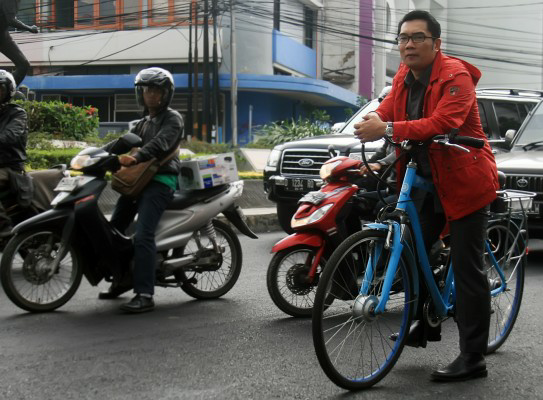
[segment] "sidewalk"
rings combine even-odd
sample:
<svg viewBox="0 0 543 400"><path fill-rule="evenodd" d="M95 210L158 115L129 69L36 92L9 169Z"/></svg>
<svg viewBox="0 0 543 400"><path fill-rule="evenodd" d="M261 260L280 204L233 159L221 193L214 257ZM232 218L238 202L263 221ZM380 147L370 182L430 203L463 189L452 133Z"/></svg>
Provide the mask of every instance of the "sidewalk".
<svg viewBox="0 0 543 400"><path fill-rule="evenodd" d="M263 189L262 180L244 180L244 191L242 197L235 203L241 207L246 218L247 224L253 232L258 233L281 231L277 218L275 204L267 199ZM99 206L106 215L111 213L119 195L111 189L110 185L108 184L101 196L99 202ZM226 219L221 214L219 219Z"/></svg>

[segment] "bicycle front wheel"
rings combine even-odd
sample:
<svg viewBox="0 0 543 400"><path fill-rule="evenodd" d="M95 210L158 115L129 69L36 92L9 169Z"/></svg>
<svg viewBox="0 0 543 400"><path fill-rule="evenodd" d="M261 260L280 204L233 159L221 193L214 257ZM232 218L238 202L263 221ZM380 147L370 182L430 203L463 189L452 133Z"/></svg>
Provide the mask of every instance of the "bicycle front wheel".
<svg viewBox="0 0 543 400"><path fill-rule="evenodd" d="M485 251L485 268L489 282L491 293L491 313L487 354L492 353L502 346L512 330L519 312L523 293L526 259L526 239L515 224L512 230L511 224L493 224L488 229L488 243L490 251ZM504 290L498 290L501 286L503 281L498 271L498 267L503 273L506 285Z"/></svg>
<svg viewBox="0 0 543 400"><path fill-rule="evenodd" d="M352 235L335 250L325 267L317 288L313 314L312 328L314 345L319 362L327 376L337 385L349 390L358 390L370 387L380 381L392 368L401 354L411 321L412 315L413 286L408 266L403 257L401 257L394 275L390 292L384 294L383 285L391 252L384 248L385 233L378 231L361 231ZM389 296L383 312L375 314L374 310L382 296ZM390 336L397 333L399 337L394 341Z"/></svg>

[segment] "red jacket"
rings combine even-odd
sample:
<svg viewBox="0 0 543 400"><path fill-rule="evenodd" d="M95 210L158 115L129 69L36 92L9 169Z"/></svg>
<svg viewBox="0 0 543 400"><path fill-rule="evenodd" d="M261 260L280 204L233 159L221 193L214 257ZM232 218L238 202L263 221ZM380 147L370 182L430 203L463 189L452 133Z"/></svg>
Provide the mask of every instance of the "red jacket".
<svg viewBox="0 0 543 400"><path fill-rule="evenodd" d="M406 121L406 105L408 93L404 80L410 69L402 63L395 76L392 89L379 106L377 112L383 121L394 121L394 141L399 142L407 139L424 140L436 135L449 133L453 128L459 128L459 135L486 139L480 121L475 92L475 86L482 75L477 68L466 62L455 58L446 56L438 52L435 58L429 84L425 94L422 119L410 121ZM456 220L468 215L490 203L496 196L496 191L499 187L495 159L487 141L482 149L469 148L471 153L433 143L428 147L428 154L435 186L448 220ZM398 177L402 180L405 169L405 162L399 162Z"/></svg>

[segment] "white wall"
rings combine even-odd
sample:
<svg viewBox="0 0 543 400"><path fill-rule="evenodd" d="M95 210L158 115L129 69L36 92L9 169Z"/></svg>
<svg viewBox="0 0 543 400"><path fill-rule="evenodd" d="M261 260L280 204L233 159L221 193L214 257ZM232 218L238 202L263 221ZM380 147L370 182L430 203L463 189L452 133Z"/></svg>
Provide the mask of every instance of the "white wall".
<svg viewBox="0 0 543 400"><path fill-rule="evenodd" d="M96 60L92 65L173 63L171 62L188 63L188 28L175 28L167 30L163 27L143 30L122 31L116 32L79 31L52 33L44 33L33 35L24 33L16 33L12 36L19 45L22 51L33 66L79 65L90 60ZM199 35L199 59L203 60L203 35ZM13 65L6 57L0 54L0 65ZM210 54L212 41L212 29L209 30ZM219 38L219 57L221 56Z"/></svg>
<svg viewBox="0 0 543 400"><path fill-rule="evenodd" d="M461 52L460 57L473 64L481 70L483 74L478 86L510 87L517 88L542 89L543 39L543 4L522 6L516 5L509 0L480 0L475 3L480 9L465 9L475 5L472 0L454 0L454 9L449 9L448 38L447 50L451 52ZM510 62L501 62L494 59L505 60L510 60ZM521 2L525 4L535 2Z"/></svg>
<svg viewBox="0 0 543 400"><path fill-rule="evenodd" d="M358 37L328 32L322 33L322 78L353 92L358 92L358 81L359 77L358 62L359 53L358 46L359 41ZM345 0L326 0L324 3L323 18L323 22L326 27L348 33L351 32L357 34L359 31L358 27L359 21L359 8L356 2L345 2ZM347 76L334 72L336 70L341 70L346 74L352 75L352 80Z"/></svg>

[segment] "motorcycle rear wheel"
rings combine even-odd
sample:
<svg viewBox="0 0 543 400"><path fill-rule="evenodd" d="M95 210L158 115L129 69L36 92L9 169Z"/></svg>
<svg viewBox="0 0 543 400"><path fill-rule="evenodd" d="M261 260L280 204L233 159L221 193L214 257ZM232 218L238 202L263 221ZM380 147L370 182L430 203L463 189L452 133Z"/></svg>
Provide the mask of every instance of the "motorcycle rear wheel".
<svg viewBox="0 0 543 400"><path fill-rule="evenodd" d="M35 230L14 236L8 243L4 251L0 267L0 280L3 288L8 298L21 309L35 313L52 311L62 306L72 298L81 283L82 275L82 269L73 248L69 248L65 256L54 271L51 268L60 248L61 242L61 236L59 232L48 230Z"/></svg>
<svg viewBox="0 0 543 400"><path fill-rule="evenodd" d="M213 220L213 224L217 235L217 244L224 249L221 262L218 268L214 271L199 271L195 269L188 270L184 268L183 273L186 279L181 288L188 295L197 299L213 299L218 298L230 291L239 278L242 266L242 252L240 243L236 234L230 226L223 222L217 220ZM194 239L191 239L181 251L184 256L197 252L197 247ZM203 247L211 248L211 243L208 237L202 232L201 240Z"/></svg>

